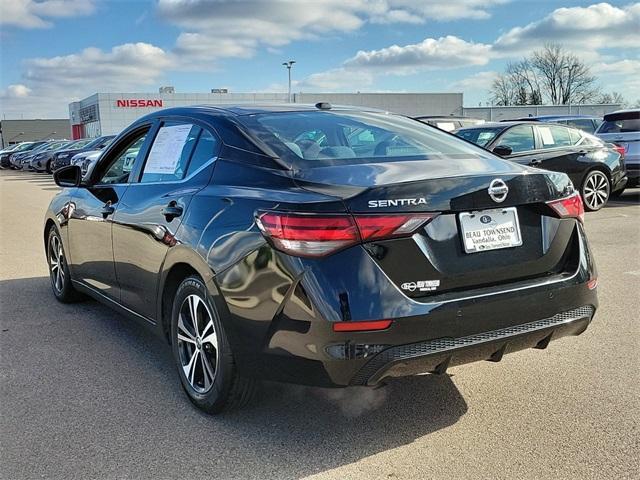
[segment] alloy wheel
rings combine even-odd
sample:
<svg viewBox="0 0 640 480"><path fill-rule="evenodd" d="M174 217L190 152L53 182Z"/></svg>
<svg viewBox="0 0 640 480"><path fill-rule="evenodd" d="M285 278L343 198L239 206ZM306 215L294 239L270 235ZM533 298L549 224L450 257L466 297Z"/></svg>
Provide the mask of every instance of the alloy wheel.
<svg viewBox="0 0 640 480"><path fill-rule="evenodd" d="M185 298L178 313L177 344L182 369L186 379L192 388L200 394L208 392L214 384L218 362L218 339L214 321L210 311L204 300L194 293Z"/></svg>
<svg viewBox="0 0 640 480"><path fill-rule="evenodd" d="M57 235L52 235L49 244L49 258L51 282L57 293L62 293L64 287L65 273L65 260L61 242Z"/></svg>
<svg viewBox="0 0 640 480"><path fill-rule="evenodd" d="M584 189L584 200L587 206L591 210L598 210L605 205L609 197L609 182L605 174L598 171L593 171L585 181Z"/></svg>

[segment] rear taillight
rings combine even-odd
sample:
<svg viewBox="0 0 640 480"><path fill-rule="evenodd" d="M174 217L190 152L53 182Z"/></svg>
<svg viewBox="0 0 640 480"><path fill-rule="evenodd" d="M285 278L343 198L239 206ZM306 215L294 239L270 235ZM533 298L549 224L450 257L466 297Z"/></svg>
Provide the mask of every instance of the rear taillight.
<svg viewBox="0 0 640 480"><path fill-rule="evenodd" d="M316 257L330 254L344 248L358 243L410 235L434 217L435 214L356 215L338 214L334 215L285 213L277 212L266 212L258 215L257 224L264 235L269 238L276 248L298 256Z"/></svg>
<svg viewBox="0 0 640 480"><path fill-rule="evenodd" d="M622 158L624 158L626 151L624 146L613 144L613 149L619 153Z"/></svg>
<svg viewBox="0 0 640 480"><path fill-rule="evenodd" d="M577 192L570 196L559 200L547 202L548 205L557 213L560 218L577 218L582 224L584 221L584 208L581 196Z"/></svg>

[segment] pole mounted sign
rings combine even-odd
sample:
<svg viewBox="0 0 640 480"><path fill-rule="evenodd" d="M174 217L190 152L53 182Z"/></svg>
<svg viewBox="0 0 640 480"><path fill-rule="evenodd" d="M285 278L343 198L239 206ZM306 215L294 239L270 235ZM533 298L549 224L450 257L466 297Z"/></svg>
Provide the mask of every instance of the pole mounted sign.
<svg viewBox="0 0 640 480"><path fill-rule="evenodd" d="M123 108L133 108L156 107L163 107L163 100L159 99L120 99L116 101L116 107Z"/></svg>

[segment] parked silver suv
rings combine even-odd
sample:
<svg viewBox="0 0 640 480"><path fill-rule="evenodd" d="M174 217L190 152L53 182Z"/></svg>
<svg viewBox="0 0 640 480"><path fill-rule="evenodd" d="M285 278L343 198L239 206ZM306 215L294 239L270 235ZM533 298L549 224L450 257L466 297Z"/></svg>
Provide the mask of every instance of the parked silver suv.
<svg viewBox="0 0 640 480"><path fill-rule="evenodd" d="M626 167L628 180L627 187L636 187L640 185L640 109L632 109L628 110L620 110L605 115L603 122L595 133L598 137L607 142L616 144L624 149L624 160Z"/></svg>

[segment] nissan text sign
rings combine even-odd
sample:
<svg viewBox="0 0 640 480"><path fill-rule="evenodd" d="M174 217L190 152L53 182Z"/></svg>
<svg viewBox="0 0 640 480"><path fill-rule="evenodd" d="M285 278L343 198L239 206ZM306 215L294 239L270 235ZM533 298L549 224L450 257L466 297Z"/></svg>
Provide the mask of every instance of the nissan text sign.
<svg viewBox="0 0 640 480"><path fill-rule="evenodd" d="M133 108L156 107L163 107L163 100L159 99L123 99L116 101L116 107L125 108Z"/></svg>

